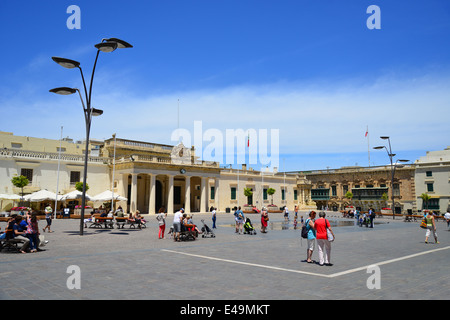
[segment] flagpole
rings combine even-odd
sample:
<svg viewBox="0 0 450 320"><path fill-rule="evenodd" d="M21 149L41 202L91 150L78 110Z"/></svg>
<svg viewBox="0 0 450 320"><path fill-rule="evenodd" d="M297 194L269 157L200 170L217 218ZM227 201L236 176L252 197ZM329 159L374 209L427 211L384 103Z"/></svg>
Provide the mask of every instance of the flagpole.
<svg viewBox="0 0 450 320"><path fill-rule="evenodd" d="M61 158L62 140L63 130L63 126L61 126L60 143L60 145L58 155L58 167L57 174L56 193L55 206L54 215L54 219L56 219L57 215L57 208L59 188L59 183L60 165Z"/></svg>
<svg viewBox="0 0 450 320"><path fill-rule="evenodd" d="M368 149L368 156L369 168L370 166L370 149L369 134L368 127L367 125L366 133L367 133Z"/></svg>

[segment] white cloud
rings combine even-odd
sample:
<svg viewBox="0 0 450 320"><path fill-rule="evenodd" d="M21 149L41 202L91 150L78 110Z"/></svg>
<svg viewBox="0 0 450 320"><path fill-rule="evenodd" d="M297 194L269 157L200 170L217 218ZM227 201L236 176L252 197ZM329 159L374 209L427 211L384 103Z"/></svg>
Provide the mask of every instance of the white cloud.
<svg viewBox="0 0 450 320"><path fill-rule="evenodd" d="M94 106L104 110L104 114L93 121L91 138L110 138L113 133L123 138L170 144L175 144L169 138L178 125L177 109L180 98L180 127L192 131L195 120L202 120L204 130L212 128L221 130L224 134L226 129L280 129L280 154L345 153L367 151L367 140L364 135L368 124L371 147L383 142L378 137L386 134L392 137L393 148L397 150L427 150L440 149L448 144L449 131L448 124L450 113L448 106L450 78L434 76L401 79L390 76L372 81L349 81L336 84L323 83L317 84L283 82L261 85L245 85L219 89L209 89L160 95L154 94L136 96L119 85L120 81L108 84L106 75L101 75L96 81L94 88ZM26 129L17 130L15 125L6 125L4 130L26 135L51 138L58 134L60 125L64 125L64 133L76 139L83 139L85 134L83 117L78 97L57 97L48 95L30 103L30 97L18 97L2 103L2 111L10 118L20 110L30 110L21 114L21 120ZM62 100L66 105L61 107Z"/></svg>

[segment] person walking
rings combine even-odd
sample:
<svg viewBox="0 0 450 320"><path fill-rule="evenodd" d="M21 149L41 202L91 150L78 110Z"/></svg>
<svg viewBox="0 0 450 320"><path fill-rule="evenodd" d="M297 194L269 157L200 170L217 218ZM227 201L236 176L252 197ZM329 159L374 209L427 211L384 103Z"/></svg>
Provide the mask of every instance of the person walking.
<svg viewBox="0 0 450 320"><path fill-rule="evenodd" d="M261 233L267 233L267 231L266 231L269 219L267 208L263 207L261 211Z"/></svg>
<svg viewBox="0 0 450 320"><path fill-rule="evenodd" d="M243 234L243 226L244 220L245 218L240 206L239 206L235 213L236 225L236 233Z"/></svg>
<svg viewBox="0 0 450 320"><path fill-rule="evenodd" d="M334 234L331 228L329 221L324 217L326 216L325 212L319 212L319 219L315 221L314 226L315 231L316 229L316 234L319 256L319 265L323 266L324 265L329 266L333 265L330 263L331 251L331 242L328 240L327 229L329 229L334 239Z"/></svg>
<svg viewBox="0 0 450 320"><path fill-rule="evenodd" d="M450 228L450 209L445 213L444 218L445 218L447 223L447 227Z"/></svg>
<svg viewBox="0 0 450 320"><path fill-rule="evenodd" d="M157 215L156 218L158 221L159 226L159 230L158 235L159 239L163 239L164 238L165 226L165 220L167 216L167 213L164 212L164 208L162 206L159 210Z"/></svg>
<svg viewBox="0 0 450 320"><path fill-rule="evenodd" d="M426 236L425 243L428 243L428 238L432 232L435 239L435 243L438 244L439 244L437 237L436 228L435 219L433 215L432 211L428 211L428 213L425 218L426 220L427 225L426 232Z"/></svg>
<svg viewBox="0 0 450 320"><path fill-rule="evenodd" d="M314 221L316 216L316 212L314 211L309 212L309 217L305 222L308 233L307 240L307 258L306 262L309 263L313 263L312 256L315 246L316 232L314 228Z"/></svg>
<svg viewBox="0 0 450 320"><path fill-rule="evenodd" d="M47 224L43 229L44 233L47 228L49 233L54 232L50 229L52 222L52 213L53 211L50 205L51 204L47 204L47 205L44 210L45 212L45 216Z"/></svg>
<svg viewBox="0 0 450 320"><path fill-rule="evenodd" d="M212 219L212 229L216 229L216 212L217 208L211 207L212 211L211 209Z"/></svg>
<svg viewBox="0 0 450 320"><path fill-rule="evenodd" d="M370 224L369 228L373 228L373 221L375 217L375 212L373 208L369 208L369 214L368 212Z"/></svg>

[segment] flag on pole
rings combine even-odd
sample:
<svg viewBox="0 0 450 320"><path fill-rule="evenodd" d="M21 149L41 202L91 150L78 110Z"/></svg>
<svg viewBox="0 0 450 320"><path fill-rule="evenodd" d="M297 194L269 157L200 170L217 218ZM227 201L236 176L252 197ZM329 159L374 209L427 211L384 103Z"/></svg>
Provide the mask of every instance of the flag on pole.
<svg viewBox="0 0 450 320"><path fill-rule="evenodd" d="M366 130L365 137L367 137L368 133L368 127Z"/></svg>
<svg viewBox="0 0 450 320"><path fill-rule="evenodd" d="M248 136L247 139L248 137L247 142L247 147L249 147L249 134L248 132Z"/></svg>

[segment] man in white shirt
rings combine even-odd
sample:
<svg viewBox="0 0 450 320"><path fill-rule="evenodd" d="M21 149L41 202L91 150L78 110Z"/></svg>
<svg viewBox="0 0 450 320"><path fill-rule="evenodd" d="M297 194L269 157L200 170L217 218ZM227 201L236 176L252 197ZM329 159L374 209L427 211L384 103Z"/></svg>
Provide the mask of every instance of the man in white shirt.
<svg viewBox="0 0 450 320"><path fill-rule="evenodd" d="M444 218L445 218L447 222L447 226L450 227L450 210L449 210L445 213Z"/></svg>
<svg viewBox="0 0 450 320"><path fill-rule="evenodd" d="M173 226L174 232L174 239L175 241L179 241L180 239L181 225L181 221L184 211L184 209L182 208L174 214Z"/></svg>

